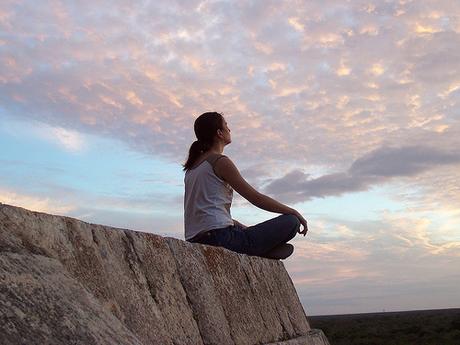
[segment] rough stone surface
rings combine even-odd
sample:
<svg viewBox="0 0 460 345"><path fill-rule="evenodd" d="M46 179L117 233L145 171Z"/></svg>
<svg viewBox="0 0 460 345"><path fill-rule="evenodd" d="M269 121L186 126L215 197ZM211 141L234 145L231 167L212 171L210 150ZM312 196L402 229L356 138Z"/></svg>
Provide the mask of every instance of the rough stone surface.
<svg viewBox="0 0 460 345"><path fill-rule="evenodd" d="M110 312L103 309L98 302L81 284L68 274L59 261L41 255L1 252L0 257L0 305L1 325L0 344L96 344L142 344L140 340Z"/></svg>
<svg viewBox="0 0 460 345"><path fill-rule="evenodd" d="M311 330L291 280L281 261L238 254L222 248L192 243L151 234L87 223L72 218L36 212L0 203L0 344L186 344L253 345L257 344L316 345L329 344L323 334Z"/></svg>
<svg viewBox="0 0 460 345"><path fill-rule="evenodd" d="M284 341L271 343L264 345L330 345L327 338L321 330L317 329L313 329L308 331L306 335Z"/></svg>

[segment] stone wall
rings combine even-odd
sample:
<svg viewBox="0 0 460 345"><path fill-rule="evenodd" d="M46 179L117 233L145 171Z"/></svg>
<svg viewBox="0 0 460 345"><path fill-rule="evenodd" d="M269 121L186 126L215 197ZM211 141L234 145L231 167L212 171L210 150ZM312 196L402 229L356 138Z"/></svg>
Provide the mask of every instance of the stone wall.
<svg viewBox="0 0 460 345"><path fill-rule="evenodd" d="M22 208L0 204L0 344L6 344L191 344L247 345L262 344L327 344L327 340L320 330L311 330L291 280L281 261L238 254L222 248L190 243L169 237L88 223L71 218L30 211Z"/></svg>

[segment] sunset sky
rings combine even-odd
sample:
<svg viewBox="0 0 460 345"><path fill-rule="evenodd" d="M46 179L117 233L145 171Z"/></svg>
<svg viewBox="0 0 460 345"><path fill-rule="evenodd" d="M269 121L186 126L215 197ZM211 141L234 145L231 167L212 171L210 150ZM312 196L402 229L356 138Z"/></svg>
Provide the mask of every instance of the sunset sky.
<svg viewBox="0 0 460 345"><path fill-rule="evenodd" d="M309 222L309 235L294 238L295 253L283 262L294 283L307 315L352 313L460 307L460 2L451 0L349 1L133 1L4 1L0 5L0 202L38 211L69 216L87 221L184 239L182 164L194 139L193 122L204 111L222 111L231 130L233 141L224 151L256 189L299 210ZM235 192L231 216L249 226L278 215L254 207Z"/></svg>

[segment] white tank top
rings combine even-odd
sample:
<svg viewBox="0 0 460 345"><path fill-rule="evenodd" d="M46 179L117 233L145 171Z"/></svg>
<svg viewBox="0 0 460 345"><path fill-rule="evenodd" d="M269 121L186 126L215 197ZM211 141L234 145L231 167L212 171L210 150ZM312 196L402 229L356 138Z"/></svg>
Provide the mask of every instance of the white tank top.
<svg viewBox="0 0 460 345"><path fill-rule="evenodd" d="M184 205L184 217L185 239L188 240L200 233L213 229L223 228L234 224L231 215L230 210L233 194L233 189L229 184L216 175L213 168L216 161L225 155L216 154L212 154L195 168L187 170L184 179L185 188Z"/></svg>

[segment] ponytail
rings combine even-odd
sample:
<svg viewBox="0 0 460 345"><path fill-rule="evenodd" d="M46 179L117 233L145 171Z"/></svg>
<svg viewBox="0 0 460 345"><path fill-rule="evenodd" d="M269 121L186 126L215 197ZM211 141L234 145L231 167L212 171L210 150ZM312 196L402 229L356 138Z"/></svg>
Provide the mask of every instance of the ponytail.
<svg viewBox="0 0 460 345"><path fill-rule="evenodd" d="M186 162L183 166L183 171L186 171L191 168L202 153L209 151L213 143L215 135L218 129L223 129L223 117L220 113L214 112L208 112L201 115L195 120L194 127L195 134L198 140L194 141L190 147L188 157Z"/></svg>
<svg viewBox="0 0 460 345"><path fill-rule="evenodd" d="M194 141L190 147L189 151L189 155L187 161L183 166L183 171L190 169L190 168L196 161L201 154L209 150L211 146L211 144L197 140L195 141Z"/></svg>

